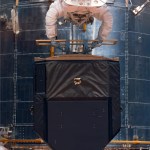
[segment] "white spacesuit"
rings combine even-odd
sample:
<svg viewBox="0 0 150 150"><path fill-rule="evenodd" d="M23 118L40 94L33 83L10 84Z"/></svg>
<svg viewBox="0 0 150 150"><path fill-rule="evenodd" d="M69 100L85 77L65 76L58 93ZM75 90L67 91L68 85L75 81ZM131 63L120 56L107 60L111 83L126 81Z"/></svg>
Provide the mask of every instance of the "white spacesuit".
<svg viewBox="0 0 150 150"><path fill-rule="evenodd" d="M6 148L2 145L0 145L0 150L9 150ZM0 144L1 144L1 143L0 142Z"/></svg>
<svg viewBox="0 0 150 150"><path fill-rule="evenodd" d="M50 6L48 11L46 15L46 34L49 39L52 39L56 37L57 35L57 19L63 17L67 20L71 20L74 24L81 25L86 22L86 23L91 21L90 17L94 17L99 20L103 22L102 23L99 29L98 36L97 38L102 40L106 39L112 29L113 20L112 16L107 7L105 3L106 3L107 0L55 0Z"/></svg>

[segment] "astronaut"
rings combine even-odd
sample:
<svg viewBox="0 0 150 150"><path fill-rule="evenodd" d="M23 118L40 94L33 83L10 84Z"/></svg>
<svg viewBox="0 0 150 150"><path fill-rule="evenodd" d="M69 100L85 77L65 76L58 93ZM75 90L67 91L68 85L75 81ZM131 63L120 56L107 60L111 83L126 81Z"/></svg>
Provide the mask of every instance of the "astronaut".
<svg viewBox="0 0 150 150"><path fill-rule="evenodd" d="M55 0L50 6L45 18L46 24L46 34L49 39L54 40L56 39L57 35L57 19L64 17L65 20L69 20L75 24L80 26L84 23L92 23L93 19L92 18L94 17L102 22L101 26L99 27L99 31L96 39L100 40L98 41L104 40L107 38L112 29L113 19L112 15L108 9L106 5L106 1L108 0Z"/></svg>

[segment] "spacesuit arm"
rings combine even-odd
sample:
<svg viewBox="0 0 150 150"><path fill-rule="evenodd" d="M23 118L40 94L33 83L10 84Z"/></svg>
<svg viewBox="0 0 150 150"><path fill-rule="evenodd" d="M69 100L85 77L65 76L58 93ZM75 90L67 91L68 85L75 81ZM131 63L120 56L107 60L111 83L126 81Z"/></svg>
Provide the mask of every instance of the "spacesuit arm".
<svg viewBox="0 0 150 150"><path fill-rule="evenodd" d="M99 13L94 14L94 17L97 18L97 19L102 21L102 23L99 29L98 35L98 39L99 38L103 40L107 38L112 29L113 22L113 18L112 15L107 8L108 7L99 7Z"/></svg>
<svg viewBox="0 0 150 150"><path fill-rule="evenodd" d="M46 24L46 34L49 39L51 39L57 36L57 19L63 16L63 10L60 0L55 0L57 1L53 1L55 2L51 4L47 13L46 14L45 22Z"/></svg>

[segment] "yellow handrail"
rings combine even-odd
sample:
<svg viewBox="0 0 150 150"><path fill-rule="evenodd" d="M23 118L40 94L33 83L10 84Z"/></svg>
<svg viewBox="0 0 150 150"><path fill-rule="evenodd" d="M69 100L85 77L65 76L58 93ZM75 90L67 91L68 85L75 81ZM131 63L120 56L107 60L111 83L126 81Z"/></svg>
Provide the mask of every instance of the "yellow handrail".
<svg viewBox="0 0 150 150"><path fill-rule="evenodd" d="M46 46L50 44L51 40L49 39L38 39L37 41L36 39L36 44L39 45ZM103 40L102 43L104 45L115 45L118 41L115 39L111 39L113 40ZM82 43L85 41L83 40L69 40L70 43L74 43L74 45L76 41L78 43ZM64 39L61 39L57 40L54 41L58 42L64 42L68 41ZM97 40L88 40L88 43L91 43L96 41L97 42L99 41Z"/></svg>
<svg viewBox="0 0 150 150"><path fill-rule="evenodd" d="M5 143L43 143L45 142L41 139L10 139L2 138L1 140L0 138L0 142Z"/></svg>
<svg viewBox="0 0 150 150"><path fill-rule="evenodd" d="M0 142L7 143L43 143L45 142L41 139L8 139L2 138L1 140L0 138ZM109 143L112 144L135 144L133 145L138 144L149 145L150 143L150 141L146 141L134 140L113 140Z"/></svg>
<svg viewBox="0 0 150 150"><path fill-rule="evenodd" d="M150 144L150 141L146 141L134 140L113 140L109 143L118 144L148 144L146 145Z"/></svg>

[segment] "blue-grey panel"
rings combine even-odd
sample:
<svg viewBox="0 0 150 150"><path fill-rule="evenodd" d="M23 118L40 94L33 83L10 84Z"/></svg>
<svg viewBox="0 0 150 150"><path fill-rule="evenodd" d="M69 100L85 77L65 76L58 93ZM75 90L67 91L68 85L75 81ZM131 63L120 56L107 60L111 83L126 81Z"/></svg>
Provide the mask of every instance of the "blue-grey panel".
<svg viewBox="0 0 150 150"><path fill-rule="evenodd" d="M40 39L45 38L46 38L45 31L46 30L37 30L39 31L35 30L36 31L32 30L31 31L29 30L23 30L25 31L21 31L20 34L19 33L17 40L19 45L19 42L23 41L21 42L26 41L35 41L37 39L42 38Z"/></svg>
<svg viewBox="0 0 150 150"><path fill-rule="evenodd" d="M14 38L15 40L14 35L12 31L3 32L5 31L0 31L1 43L0 41L1 45L0 50L0 54L2 54L13 53L14 49Z"/></svg>
<svg viewBox="0 0 150 150"><path fill-rule="evenodd" d="M120 81L120 98L123 103L125 99L125 80L121 78Z"/></svg>
<svg viewBox="0 0 150 150"><path fill-rule="evenodd" d="M144 9L143 12L149 14L150 8L150 3L148 3ZM143 4L145 2L144 0Z"/></svg>
<svg viewBox="0 0 150 150"><path fill-rule="evenodd" d="M133 140L133 136L135 135L135 130L129 123L128 125L125 130L126 130L126 138L124 139ZM128 119L128 118L127 117L127 119Z"/></svg>
<svg viewBox="0 0 150 150"><path fill-rule="evenodd" d="M136 79L138 80L132 79L130 79L129 82L128 94L129 96L129 102L137 102L146 103L150 103L150 81L142 80L140 80ZM139 111L145 114L146 115L144 112L141 111L143 110L139 110ZM133 109L134 111L134 106Z"/></svg>
<svg viewBox="0 0 150 150"><path fill-rule="evenodd" d="M121 109L121 127L124 127L125 125L125 115L126 111L125 113L126 106L125 108L125 102L123 102L125 101L121 102L121 107L120 105Z"/></svg>
<svg viewBox="0 0 150 150"><path fill-rule="evenodd" d="M120 78L124 78L125 76L125 57L124 56L120 56L119 58L120 68Z"/></svg>
<svg viewBox="0 0 150 150"><path fill-rule="evenodd" d="M8 54L10 55L0 55L0 71L1 69L0 73L0 77L12 77L13 76L14 68L14 58L13 54Z"/></svg>
<svg viewBox="0 0 150 150"><path fill-rule="evenodd" d="M122 127L119 132L115 137L114 139L119 140L127 139L126 138L126 128L124 127ZM117 145L116 144L116 146L117 146Z"/></svg>
<svg viewBox="0 0 150 150"><path fill-rule="evenodd" d="M140 5L144 3L146 1L144 0L132 0L132 4L135 5Z"/></svg>
<svg viewBox="0 0 150 150"><path fill-rule="evenodd" d="M142 126L140 130L140 126L132 126L128 125L128 127L122 127L120 131L115 138L117 140L124 140L128 139L129 140L133 140L135 135L137 135L139 139L140 140L144 141L149 140L150 136L150 130L145 128L146 129L141 129L143 128ZM139 149L138 147L142 146L139 144L140 145L135 145L134 146L135 149L135 146L137 146L138 150ZM146 147L149 145L145 145L142 147Z"/></svg>
<svg viewBox="0 0 150 150"><path fill-rule="evenodd" d="M115 0L115 3L119 3L117 2L121 3L125 3L124 0Z"/></svg>
<svg viewBox="0 0 150 150"><path fill-rule="evenodd" d="M128 128L123 128L123 130L125 134L124 138L120 138L123 139L134 140L134 137L137 136L139 140L144 141L148 141L150 137L150 129L146 128L144 128L144 126L139 127L141 126L135 126L129 125ZM141 144L137 145L136 145L133 147L135 148L135 146L139 149L140 146L141 148ZM143 145L144 148L149 147L149 145ZM121 128L121 131L123 134L122 130Z"/></svg>
<svg viewBox="0 0 150 150"><path fill-rule="evenodd" d="M12 0L0 0L0 4L5 4L12 3Z"/></svg>
<svg viewBox="0 0 150 150"><path fill-rule="evenodd" d="M0 114L0 126L7 126L11 124L12 124L13 120L13 103L11 102L7 103L9 102L1 102L0 105L0 111L1 109Z"/></svg>
<svg viewBox="0 0 150 150"><path fill-rule="evenodd" d="M125 8L121 7L120 8L118 7L111 7L110 10L113 16L113 31L120 31L125 30Z"/></svg>
<svg viewBox="0 0 150 150"><path fill-rule="evenodd" d="M150 125L150 121L148 113L149 115L150 113L150 108L149 110L150 106L150 102L149 104L147 103L143 104L145 103L129 103L129 124L132 126L136 126L149 127Z"/></svg>
<svg viewBox="0 0 150 150"><path fill-rule="evenodd" d="M16 111L17 109L16 114L16 122L17 124L22 123L26 123L24 124L28 123L32 123L33 121L33 115L32 117L30 109L33 104L32 102L18 102L17 104L17 108Z"/></svg>
<svg viewBox="0 0 150 150"><path fill-rule="evenodd" d="M131 32L129 32L128 36L129 46L128 44L129 48L129 54L135 55L146 56L146 57L150 57L150 51L149 53L150 46L149 42L150 36L150 34L146 34Z"/></svg>
<svg viewBox="0 0 150 150"><path fill-rule="evenodd" d="M20 32L20 33L17 40L18 47L16 48L18 48L18 52L21 53L25 54L30 53L43 53L49 51L49 48L45 46L37 46L36 44L36 40L39 39L46 39L45 30L39 30L38 32L36 31L24 31Z"/></svg>
<svg viewBox="0 0 150 150"><path fill-rule="evenodd" d="M19 21L21 30L33 30L44 29L45 27L45 16L48 9L48 4L44 4L44 3L41 5L34 5L36 6L30 5L32 6L28 5L27 7L19 7L18 14L19 12Z"/></svg>
<svg viewBox="0 0 150 150"><path fill-rule="evenodd" d="M14 138L19 139L34 139L39 138L39 135L38 137L33 128L33 126L17 126L16 128L15 135L16 133L16 137Z"/></svg>
<svg viewBox="0 0 150 150"><path fill-rule="evenodd" d="M123 38L124 32L111 32L108 38L109 39L117 39L118 41L116 45L104 45L100 47L96 48L93 50L93 54L99 55L109 57L113 56L111 57L119 57L120 55L124 55L125 49L125 39Z"/></svg>
<svg viewBox="0 0 150 150"><path fill-rule="evenodd" d="M120 54L122 50L123 53L123 49L118 49L121 48L117 46L118 45L114 46L102 45L101 47L97 47L93 49L92 54L106 57L118 57L122 54ZM116 50L115 48L116 47Z"/></svg>
<svg viewBox="0 0 150 150"><path fill-rule="evenodd" d="M149 29L150 24L149 13L147 13L141 12L140 15L136 16L134 16L132 12L130 12L129 19L129 31L133 31L143 33L150 34L150 27Z"/></svg>
<svg viewBox="0 0 150 150"><path fill-rule="evenodd" d="M17 84L17 88L18 100L21 101L33 101L33 79L31 78L21 78L23 79L18 79Z"/></svg>
<svg viewBox="0 0 150 150"><path fill-rule="evenodd" d="M109 46L108 45L106 51L108 49L112 51L112 55L118 56L126 54L125 53L125 40L124 35L125 37L125 32L119 31L121 32L117 31L119 32L112 31L108 37L108 39L116 39L118 41L115 45Z"/></svg>
<svg viewBox="0 0 150 150"><path fill-rule="evenodd" d="M11 78L0 78L0 101L10 101L14 99L14 88L13 79Z"/></svg>
<svg viewBox="0 0 150 150"><path fill-rule="evenodd" d="M129 22L128 27L129 25L129 31L131 31L142 32L141 25L142 27L142 19L141 15L139 16L135 16L131 11L129 14Z"/></svg>
<svg viewBox="0 0 150 150"><path fill-rule="evenodd" d="M146 141L147 139L147 142L150 138L150 129L144 129L140 128L142 129L136 129L137 131L136 132L137 136L138 134L139 140ZM135 128L136 128L136 127L135 126Z"/></svg>
<svg viewBox="0 0 150 150"><path fill-rule="evenodd" d="M34 55L30 54L31 55L18 55L17 59L18 58L17 64L18 70L17 68L18 73L17 73L19 77L33 77L33 63Z"/></svg>
<svg viewBox="0 0 150 150"><path fill-rule="evenodd" d="M39 57L43 58L50 57L50 54L48 49L48 53L39 54L41 53L34 54L34 57Z"/></svg>
<svg viewBox="0 0 150 150"><path fill-rule="evenodd" d="M143 79L145 80L149 80L150 83L150 56L149 58L147 57L133 56L129 56L129 78L135 78L135 80L139 80Z"/></svg>
<svg viewBox="0 0 150 150"><path fill-rule="evenodd" d="M150 34L150 20L149 16L150 16L149 12L147 13L141 13L143 14L142 21L142 32L148 34ZM150 8L149 6L149 10L150 12ZM148 7L147 6L147 8L148 8Z"/></svg>

